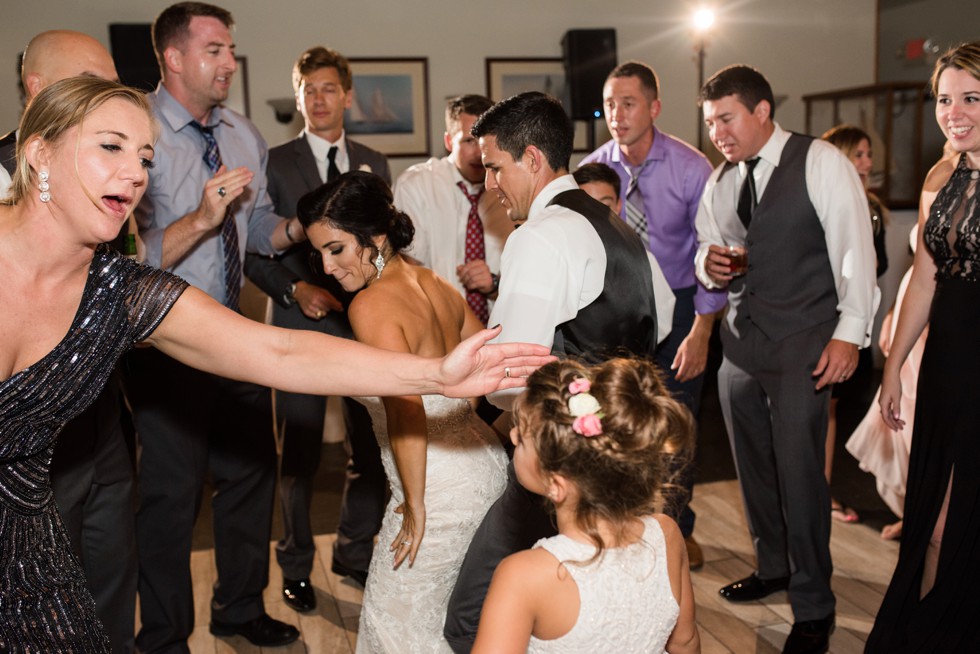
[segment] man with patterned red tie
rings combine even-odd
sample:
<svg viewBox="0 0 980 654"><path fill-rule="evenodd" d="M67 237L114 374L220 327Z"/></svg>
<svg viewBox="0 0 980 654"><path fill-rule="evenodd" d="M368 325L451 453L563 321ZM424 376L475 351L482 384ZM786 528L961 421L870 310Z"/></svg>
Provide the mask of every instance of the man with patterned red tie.
<svg viewBox="0 0 980 654"><path fill-rule="evenodd" d="M222 636L241 635L259 647L285 645L298 639L298 629L267 616L261 595L267 583L276 465L269 389L196 371L152 348L133 352L127 363L127 385L141 446L137 532L141 628L136 643L141 652L186 652L194 625L193 592L189 567L192 531L201 501L204 479L210 475L217 578L211 603L211 633ZM267 146L255 126L245 117L223 106L237 66L231 32L233 16L221 7L187 1L165 8L153 23L153 41L163 80L149 98L161 127L148 188L137 211L137 221L146 249L146 263L178 274L230 308L238 309L245 250L274 255L304 236L297 219L284 220L276 214L266 189Z"/></svg>
<svg viewBox="0 0 980 654"><path fill-rule="evenodd" d="M499 283L500 255L507 238L515 226L496 199L484 193L484 169L477 139L470 134L470 129L480 115L494 104L487 97L469 94L449 99L446 108L446 129L444 140L448 155L411 166L397 179L394 191L394 204L410 216L416 228L414 241L407 253L454 285L464 296L478 318L486 324Z"/></svg>

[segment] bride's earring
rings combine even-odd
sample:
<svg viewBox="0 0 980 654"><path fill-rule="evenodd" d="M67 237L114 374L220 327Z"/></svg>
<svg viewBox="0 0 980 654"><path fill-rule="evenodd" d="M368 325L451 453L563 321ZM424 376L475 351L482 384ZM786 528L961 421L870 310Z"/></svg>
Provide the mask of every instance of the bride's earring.
<svg viewBox="0 0 980 654"><path fill-rule="evenodd" d="M49 183L48 185L49 173L45 170L41 170L38 174L40 180L38 186L39 192L40 190L39 198L41 202L46 203L50 201L51 197L49 190Z"/></svg>
<svg viewBox="0 0 980 654"><path fill-rule="evenodd" d="M379 250L378 254L373 263L377 271L376 279L380 278L386 262L380 250Z"/></svg>

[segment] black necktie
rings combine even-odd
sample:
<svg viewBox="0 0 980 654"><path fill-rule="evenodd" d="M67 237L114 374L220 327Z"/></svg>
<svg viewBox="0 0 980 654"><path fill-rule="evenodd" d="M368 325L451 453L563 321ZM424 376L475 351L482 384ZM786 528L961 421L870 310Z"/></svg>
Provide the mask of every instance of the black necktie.
<svg viewBox="0 0 980 654"><path fill-rule="evenodd" d="M327 159L328 163L326 177L326 181L328 182L338 177L341 173L335 161L338 150L338 146L331 146L328 152Z"/></svg>
<svg viewBox="0 0 980 654"><path fill-rule="evenodd" d="M238 311L242 282L242 266L238 230L229 204L221 226L221 234L225 288L226 295L225 304L228 308ZM203 135L206 145L203 159L213 175L223 164L217 142L213 134L213 128L204 126L195 121L191 123Z"/></svg>
<svg viewBox="0 0 980 654"><path fill-rule="evenodd" d="M746 174L740 192L737 205L737 214L745 227L748 228L752 218L752 214L758 204L758 199L755 184L753 170L760 160L757 156L756 158L746 160Z"/></svg>

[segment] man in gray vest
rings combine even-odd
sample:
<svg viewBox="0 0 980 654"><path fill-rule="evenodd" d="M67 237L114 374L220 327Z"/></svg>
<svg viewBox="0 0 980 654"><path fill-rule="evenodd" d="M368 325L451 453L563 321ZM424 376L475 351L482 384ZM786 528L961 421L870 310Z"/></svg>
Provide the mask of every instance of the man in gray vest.
<svg viewBox="0 0 980 654"><path fill-rule="evenodd" d="M726 159L709 177L696 220L700 244L696 260L698 276L709 287L729 287L729 310L721 331L724 359L718 374L720 400L744 498L749 527L756 549L758 571L719 590L722 596L733 602L756 600L777 591L788 590L795 621L783 651L793 653L827 652L834 623L835 599L830 587L830 494L823 472L830 384L845 381L856 369L859 348L867 346L878 298L875 282L875 257L863 189L853 166L839 151L818 140L785 131L774 120L773 92L766 78L753 68L736 64L718 72L702 87L699 98L712 142ZM748 268L743 274L728 255L747 249Z"/></svg>
<svg viewBox="0 0 980 654"><path fill-rule="evenodd" d="M663 315L661 299L672 295L660 268L637 234L604 205L581 190L568 169L574 135L571 121L558 101L540 92L525 92L498 103L481 115L470 132L478 138L486 173L486 190L495 194L513 221L525 221L508 239L502 254L499 294L490 316L490 323L503 325L497 342L527 341L552 347L554 353L596 362L623 351L653 359L656 344L668 334L673 315ZM540 538L557 533L540 498L519 485L510 466L506 490L488 512L472 540L448 605L444 635L455 653L471 651L485 595L497 564L508 555L531 546ZM521 390L491 394L490 403L509 411Z"/></svg>

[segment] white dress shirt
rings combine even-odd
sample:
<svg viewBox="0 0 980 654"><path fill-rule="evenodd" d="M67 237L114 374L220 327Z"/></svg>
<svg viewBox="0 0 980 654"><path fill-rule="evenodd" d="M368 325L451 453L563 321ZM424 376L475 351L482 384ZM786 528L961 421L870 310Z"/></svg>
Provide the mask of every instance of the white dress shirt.
<svg viewBox="0 0 980 654"><path fill-rule="evenodd" d="M349 172L349 156L346 146L345 133L343 129L337 142L331 142L304 129L306 138L316 161L319 174L322 181L326 181L327 173L327 158L330 148L336 146L338 150L334 160L337 167L341 174Z"/></svg>
<svg viewBox="0 0 980 654"><path fill-rule="evenodd" d="M601 239L586 217L565 207L547 204L558 194L578 187L572 175L564 175L547 184L532 202L527 220L509 239L501 257L501 279L498 299L490 315L489 325L502 325L502 332L493 342L528 342L552 347L557 326L575 317L577 313L598 298L605 286L606 254ZM659 266L647 251L656 301L659 342L671 332L674 296ZM501 409L510 410L522 388L493 393L488 399Z"/></svg>
<svg viewBox="0 0 980 654"><path fill-rule="evenodd" d="M4 166L0 166L0 199L3 199L7 194L12 184L12 179Z"/></svg>
<svg viewBox="0 0 980 654"><path fill-rule="evenodd" d="M837 290L839 319L833 338L865 347L869 345L873 321L880 299L880 292L876 285L874 250L871 232L867 218L867 200L855 167L834 145L816 139L808 149L805 167L805 178L809 197L824 231L830 263ZM742 223L722 224L715 218L712 208L713 193L725 164L721 164L712 174L706 184L696 219L699 247L695 260L697 277L709 288L720 288L706 273L705 264L709 245L739 245L744 243L745 229ZM790 134L775 123L775 130L758 154L760 160L753 170L758 199L762 198ZM741 161L738 165L738 181L734 186L732 206L737 206L738 195L748 167Z"/></svg>

